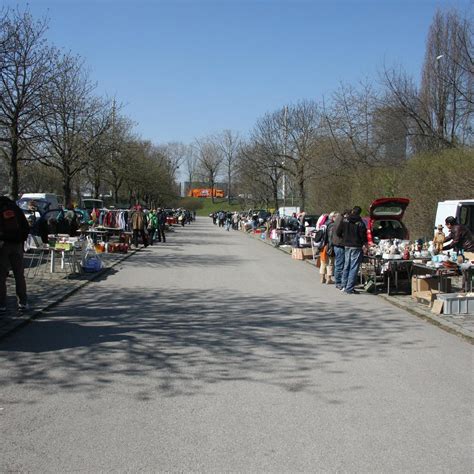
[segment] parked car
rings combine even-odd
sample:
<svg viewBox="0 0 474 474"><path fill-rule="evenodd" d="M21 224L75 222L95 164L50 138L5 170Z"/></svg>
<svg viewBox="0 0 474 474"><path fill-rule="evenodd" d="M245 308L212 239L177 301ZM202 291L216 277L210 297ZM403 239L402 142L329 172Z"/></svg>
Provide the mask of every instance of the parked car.
<svg viewBox="0 0 474 474"><path fill-rule="evenodd" d="M172 209L164 209L164 211L166 215L166 223L170 226L178 223L177 217L175 211Z"/></svg>
<svg viewBox="0 0 474 474"><path fill-rule="evenodd" d="M271 217L271 213L267 210L263 209L250 209L248 213L249 218L253 218L251 217L256 214L260 223L264 223L265 222Z"/></svg>
<svg viewBox="0 0 474 474"><path fill-rule="evenodd" d="M369 211L369 217L363 218L367 228L367 233L368 243L372 244L384 239L396 239L409 240L409 234L408 230L402 221L405 211L409 204L409 199L405 198L381 198L372 202Z"/></svg>
<svg viewBox="0 0 474 474"><path fill-rule="evenodd" d="M57 196L51 193L23 193L20 199L21 203L25 202L27 203L31 201L36 201L42 212L44 212L48 209L56 209L60 208Z"/></svg>
<svg viewBox="0 0 474 474"><path fill-rule="evenodd" d="M474 199L468 199L464 200L449 200L437 203L437 211L434 224L434 228L441 224L441 225L445 226L445 219L450 216L453 216L459 223L467 226L474 233Z"/></svg>
<svg viewBox="0 0 474 474"><path fill-rule="evenodd" d="M24 211L25 215L31 212L29 210L29 204L33 201L36 205L37 210L41 215L51 209L58 209L58 206L52 207L50 201L43 198L32 198L27 195L27 197L22 197L17 201L17 205Z"/></svg>
<svg viewBox="0 0 474 474"><path fill-rule="evenodd" d="M318 220L320 216L319 214L310 215L306 214L304 218L305 223L308 223L308 226L311 227L315 227Z"/></svg>
<svg viewBox="0 0 474 474"><path fill-rule="evenodd" d="M90 212L94 209L100 209L104 208L104 202L102 199L86 198L82 198L81 203L81 208L86 210Z"/></svg>

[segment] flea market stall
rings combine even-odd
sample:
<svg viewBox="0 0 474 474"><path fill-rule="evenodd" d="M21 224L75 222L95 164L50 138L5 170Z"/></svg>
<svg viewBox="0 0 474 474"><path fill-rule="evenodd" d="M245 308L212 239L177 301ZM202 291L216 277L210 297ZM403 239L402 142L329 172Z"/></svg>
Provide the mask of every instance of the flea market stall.
<svg viewBox="0 0 474 474"><path fill-rule="evenodd" d="M69 275L78 274L84 271L98 271L104 266L100 254L124 253L128 252L131 233L128 228L128 210L93 209L90 213L86 210L64 210L60 209L48 211L40 217L46 228L40 235L32 230L25 246L25 264L27 275L36 277L43 276L47 273L65 272Z"/></svg>

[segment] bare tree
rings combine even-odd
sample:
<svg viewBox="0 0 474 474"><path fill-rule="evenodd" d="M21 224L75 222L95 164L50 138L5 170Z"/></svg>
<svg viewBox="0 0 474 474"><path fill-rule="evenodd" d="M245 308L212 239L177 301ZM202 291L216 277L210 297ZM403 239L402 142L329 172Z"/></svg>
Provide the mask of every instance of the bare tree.
<svg viewBox="0 0 474 474"><path fill-rule="evenodd" d="M321 120L321 114L317 103L313 101L301 101L295 105L286 107L276 112L266 115L257 122L252 134L252 141L264 150L265 154L273 157L274 162L281 168L286 175L292 177L296 184L300 204L304 209L306 197L306 184L311 177L318 173L314 158L318 143Z"/></svg>
<svg viewBox="0 0 474 474"><path fill-rule="evenodd" d="M418 89L411 78L403 71L385 68L383 75L383 82L387 88L394 108L402 111L406 119L407 132L410 137L414 151L437 150L441 148L449 148L472 143L473 100L473 82L472 23L467 19L462 19L456 11L445 13L438 11L435 15L428 34L425 57L422 73L421 87Z"/></svg>
<svg viewBox="0 0 474 474"><path fill-rule="evenodd" d="M152 207L162 205L175 199L177 194L177 189L172 175L173 170L168 161L161 153L158 147L154 146L151 142L136 139L128 143L124 151L124 155L126 159L123 165L124 174L123 183L128 192L129 203L143 202Z"/></svg>
<svg viewBox="0 0 474 474"><path fill-rule="evenodd" d="M441 11L437 11L429 30L426 49L425 60L423 67L421 89L420 93L426 109L427 118L437 136L453 145L459 142L464 143L466 136L466 130L473 115L473 95L472 39L470 35L470 28L467 20L461 18L455 10L443 14Z"/></svg>
<svg viewBox="0 0 474 474"><path fill-rule="evenodd" d="M265 201L267 208L272 204L275 209L278 209L279 205L280 185L283 171L279 162L275 160L274 155L269 154L265 148L256 143L250 143L241 146L238 157L237 170L239 182L241 188L246 196L251 196L255 206L256 205Z"/></svg>
<svg viewBox="0 0 474 474"><path fill-rule="evenodd" d="M214 142L219 149L222 155L227 177L227 191L229 204L231 203L232 191L232 182L235 171L238 156L241 145L241 140L239 134L226 129L214 137Z"/></svg>
<svg viewBox="0 0 474 474"><path fill-rule="evenodd" d="M41 110L42 92L45 85L51 78L51 64L53 49L47 45L45 38L47 24L46 20L34 21L28 12L21 12L17 10L11 10L5 12L1 20L0 41L0 65L1 69L0 90L0 152L8 167L10 195L14 198L18 197L19 189L18 166L20 160L25 159L24 152L29 143L37 138L36 131L36 124L41 118Z"/></svg>
<svg viewBox="0 0 474 474"><path fill-rule="evenodd" d="M120 197L119 195L127 173L127 164L133 154L131 150L133 143L138 140L133 134L132 131L134 125L132 121L126 117L117 114L117 108L114 101L112 108L111 126L104 134L104 140L106 140L107 148L105 155L101 161L105 163L105 168L103 176L103 181L111 187L115 204L119 204ZM101 168L102 164L97 166Z"/></svg>
<svg viewBox="0 0 474 474"><path fill-rule="evenodd" d="M185 159L184 164L184 169L190 188L193 188L193 183L197 180L198 160L198 154L196 148L192 146L188 146L188 152ZM184 191L189 191L189 188Z"/></svg>
<svg viewBox="0 0 474 474"><path fill-rule="evenodd" d="M110 127L105 129L103 133L97 136L97 138L90 141L90 146L86 147L84 151L86 155L84 172L88 183L92 188L94 198L99 198L104 185L107 181L108 175L112 166L112 161L118 149L118 139L115 125L116 107L115 102L109 107L105 105L98 115L96 120L92 121L85 135L90 138L96 132L98 124L110 123Z"/></svg>
<svg viewBox="0 0 474 474"><path fill-rule="evenodd" d="M44 88L44 110L42 116L42 125L44 136L43 142L35 149L36 155L43 164L57 169L62 174L64 198L67 204L71 199L71 184L73 177L86 166L90 159L90 150L111 125L111 116L104 113L104 109L110 109L105 101L92 95L96 86L90 81L87 73L84 69L83 62L76 57L66 54L58 58L55 69L55 73L48 86Z"/></svg>
<svg viewBox="0 0 474 474"><path fill-rule="evenodd" d="M198 165L206 179L211 190L211 199L214 203L214 191L217 178L221 170L223 160L223 156L220 150L210 138L206 138L201 140L196 140L196 147L198 154Z"/></svg>
<svg viewBox="0 0 474 474"><path fill-rule="evenodd" d="M404 111L382 99L371 83L365 82L356 87L351 85L341 84L334 93L329 106L324 107L324 133L328 139L336 165L355 170L361 167L373 167L402 161L406 156L407 143Z"/></svg>
<svg viewBox="0 0 474 474"><path fill-rule="evenodd" d="M182 167L189 153L189 146L183 143L179 142L170 142L163 145L158 145L156 148L157 150L166 161L171 173L172 173L174 179L176 179L176 174L178 170Z"/></svg>

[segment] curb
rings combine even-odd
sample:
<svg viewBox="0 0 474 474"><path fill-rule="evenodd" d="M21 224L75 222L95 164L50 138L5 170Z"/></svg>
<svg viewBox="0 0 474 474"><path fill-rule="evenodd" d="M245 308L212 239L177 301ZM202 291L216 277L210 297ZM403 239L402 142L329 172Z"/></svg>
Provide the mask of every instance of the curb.
<svg viewBox="0 0 474 474"><path fill-rule="evenodd" d="M474 345L474 333L443 319L429 311L414 308L399 301L385 294L382 293L373 295L386 301L394 306L438 327L443 330L459 337L469 343ZM247 236L266 244L287 254L291 252L286 252L286 250L272 244L265 239L258 238L250 232ZM312 259L308 259L301 262L308 264L316 269Z"/></svg>
<svg viewBox="0 0 474 474"><path fill-rule="evenodd" d="M66 291L56 299L39 308L36 308L30 312L24 315L19 314L8 324L0 328L0 341L9 336L21 328L22 328L37 318L44 312L54 307L95 280L104 275L111 269L117 265L130 257L140 250L136 249L122 256L123 257L115 261L108 267L96 273L90 274L90 278L80 282L78 285Z"/></svg>
<svg viewBox="0 0 474 474"><path fill-rule="evenodd" d="M474 333L464 329L429 312L421 309L417 309L404 304L384 294L377 295L394 306L404 310L409 313L434 325L448 332L457 336L474 345Z"/></svg>

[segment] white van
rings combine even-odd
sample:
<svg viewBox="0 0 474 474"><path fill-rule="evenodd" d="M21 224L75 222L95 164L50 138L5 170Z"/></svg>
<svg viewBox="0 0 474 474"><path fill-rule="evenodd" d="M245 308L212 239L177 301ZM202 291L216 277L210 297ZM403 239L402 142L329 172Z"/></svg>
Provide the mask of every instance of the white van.
<svg viewBox="0 0 474 474"><path fill-rule="evenodd" d="M60 206L56 194L48 193L25 193L21 196L20 200L22 203L26 203L30 201L36 201L41 209L42 213L48 210L58 209Z"/></svg>
<svg viewBox="0 0 474 474"><path fill-rule="evenodd" d="M467 199L465 200L448 200L438 203L434 227L435 228L440 224L445 225L445 219L450 216L455 217L458 223L465 225L474 233L474 199Z"/></svg>

